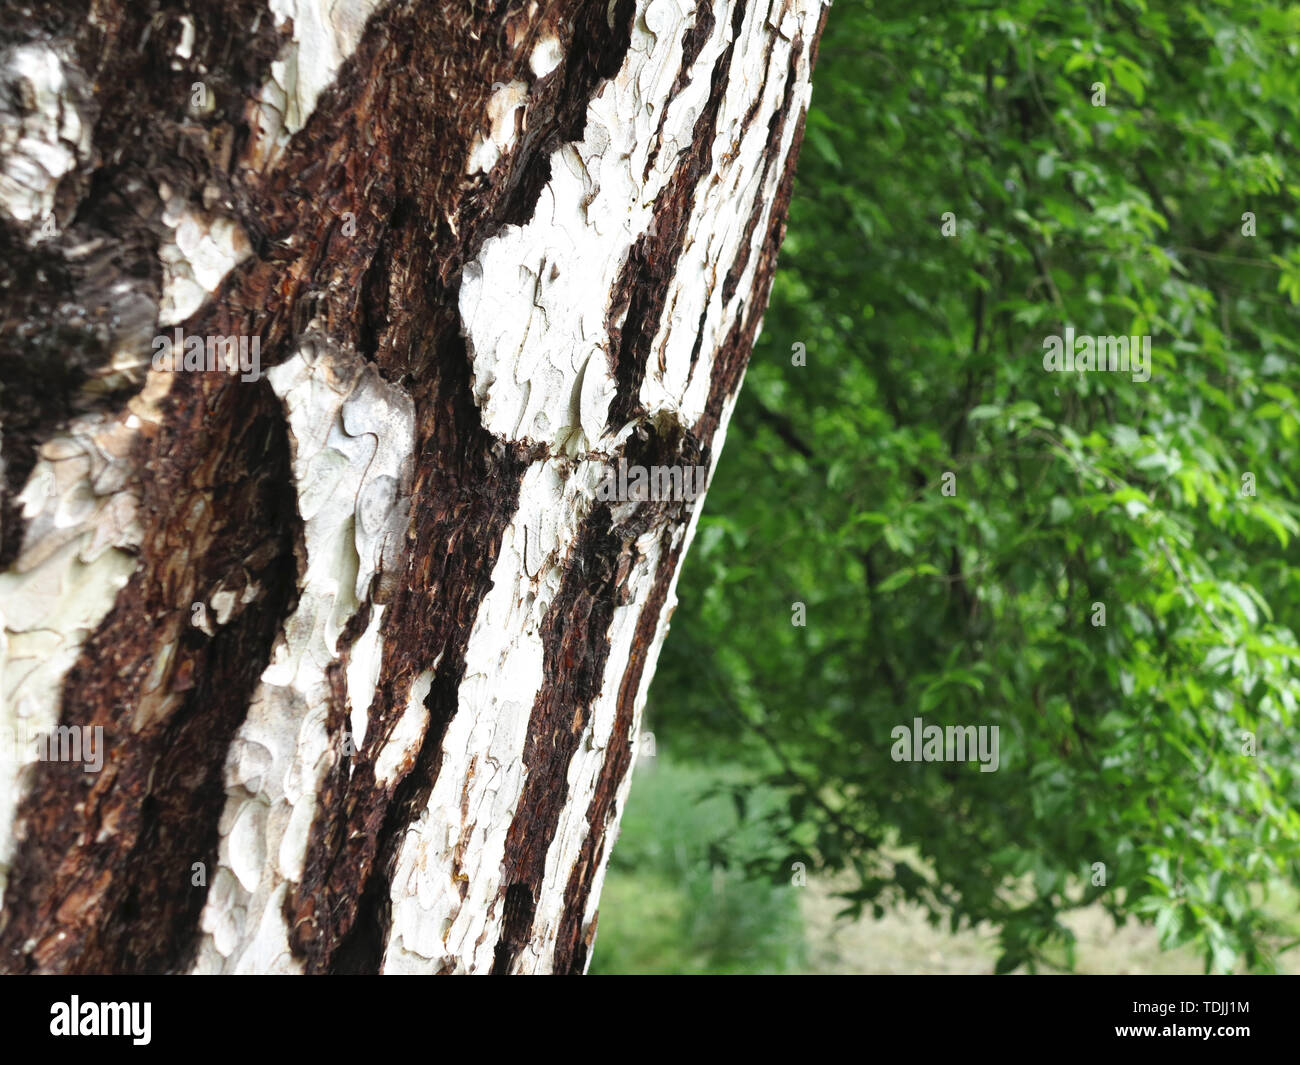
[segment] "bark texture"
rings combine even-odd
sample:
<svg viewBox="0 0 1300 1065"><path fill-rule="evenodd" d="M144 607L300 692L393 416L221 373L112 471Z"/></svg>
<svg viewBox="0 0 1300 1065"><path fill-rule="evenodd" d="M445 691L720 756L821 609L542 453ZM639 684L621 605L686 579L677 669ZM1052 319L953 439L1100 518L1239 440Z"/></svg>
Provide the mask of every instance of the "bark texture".
<svg viewBox="0 0 1300 1065"><path fill-rule="evenodd" d="M608 500L598 489L616 463L713 468L770 289L824 12L822 0L96 0L28 5L0 34L0 725L18 739L0 760L0 968L12 972L583 972L590 957L600 885L629 783L642 708L701 500ZM255 338L261 374L194 369L154 354L176 328L185 336ZM39 756L21 738L60 727L103 731L103 766Z"/></svg>

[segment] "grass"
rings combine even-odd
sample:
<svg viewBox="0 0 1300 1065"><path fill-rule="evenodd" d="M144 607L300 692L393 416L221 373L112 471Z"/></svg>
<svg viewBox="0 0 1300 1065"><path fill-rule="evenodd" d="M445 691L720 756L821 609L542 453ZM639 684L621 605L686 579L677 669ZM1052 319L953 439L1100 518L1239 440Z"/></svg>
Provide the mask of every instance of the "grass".
<svg viewBox="0 0 1300 1065"><path fill-rule="evenodd" d="M591 973L793 973L805 969L807 952L799 901L794 887L749 879L740 870L717 867L710 862L711 843L728 836L743 853L755 853L766 844L762 831L749 816L743 824L733 804L724 797L704 795L721 778L717 770L683 766L662 758L639 766L601 897L600 916ZM762 813L762 795L749 814Z"/></svg>

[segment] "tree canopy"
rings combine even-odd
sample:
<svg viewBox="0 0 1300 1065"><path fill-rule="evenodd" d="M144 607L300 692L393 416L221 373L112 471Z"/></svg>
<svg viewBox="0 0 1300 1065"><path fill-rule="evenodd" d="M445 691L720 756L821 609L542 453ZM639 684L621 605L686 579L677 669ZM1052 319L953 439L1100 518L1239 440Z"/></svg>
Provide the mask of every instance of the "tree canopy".
<svg viewBox="0 0 1300 1065"><path fill-rule="evenodd" d="M840 2L832 8L821 48L789 230L772 301L690 556L650 707L660 744L698 756L741 753L787 801L766 811L787 852L734 855L787 881L793 861L856 874L845 898L853 913L912 899L955 923L990 921L1001 929L1001 971L1070 953L1065 911L1098 901L1116 917L1154 922L1165 945L1195 943L1211 970L1267 969L1281 944L1264 897L1271 882L1300 879L1300 642L1300 503L1300 208L1300 6L1283 2ZM999 726L998 771L967 763L893 760L893 731L920 716L926 724ZM1150 339L1149 373L1045 368L1051 342L1067 335Z"/></svg>

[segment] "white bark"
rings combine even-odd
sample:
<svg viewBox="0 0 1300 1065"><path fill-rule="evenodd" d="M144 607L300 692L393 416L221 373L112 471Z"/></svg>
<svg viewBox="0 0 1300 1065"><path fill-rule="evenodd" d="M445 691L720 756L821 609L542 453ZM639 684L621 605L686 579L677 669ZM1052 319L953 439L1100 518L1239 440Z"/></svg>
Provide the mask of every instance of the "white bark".
<svg viewBox="0 0 1300 1065"><path fill-rule="evenodd" d="M388 385L354 354L337 353L310 341L292 358L269 371L270 383L284 404L293 440L295 476L307 558L299 606L286 621L247 717L233 742L226 770L227 802L221 823L220 858L202 920L204 934L195 971L292 972L300 968L291 955L289 932L282 913L288 883L300 881L322 773L338 758L324 722L329 699L325 670L337 657L337 640L379 573L385 553L396 554L405 530L413 446L414 412L409 396ZM380 759L387 771L409 758L421 731L407 725ZM368 709L373 693L372 668L357 661L360 685L348 693L354 712ZM418 683L404 721L419 717Z"/></svg>

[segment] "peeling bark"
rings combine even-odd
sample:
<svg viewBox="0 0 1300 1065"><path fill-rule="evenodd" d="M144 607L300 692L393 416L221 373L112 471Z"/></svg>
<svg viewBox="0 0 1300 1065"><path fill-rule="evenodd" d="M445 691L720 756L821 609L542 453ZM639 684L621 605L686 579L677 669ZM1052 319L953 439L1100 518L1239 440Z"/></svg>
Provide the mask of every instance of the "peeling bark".
<svg viewBox="0 0 1300 1065"><path fill-rule="evenodd" d="M0 969L11 972L583 972L591 953L601 881L626 797L641 713L702 499L608 498L601 487L618 463L713 468L771 286L824 11L822 0L565 0L514 2L244 0L166 5L97 0L25 11L0 36L0 727L16 739L57 728L103 730L103 766L44 758L24 745L0 755ZM261 361L238 372L158 350L174 330L184 338L243 338Z"/></svg>

